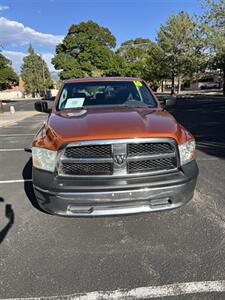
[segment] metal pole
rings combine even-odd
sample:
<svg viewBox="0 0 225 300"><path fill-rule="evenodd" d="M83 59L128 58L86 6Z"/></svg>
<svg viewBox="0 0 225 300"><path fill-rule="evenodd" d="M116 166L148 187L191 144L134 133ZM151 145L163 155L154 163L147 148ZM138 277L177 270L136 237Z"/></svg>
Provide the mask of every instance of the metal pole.
<svg viewBox="0 0 225 300"><path fill-rule="evenodd" d="M3 103L1 99L0 102L0 113L4 113Z"/></svg>
<svg viewBox="0 0 225 300"><path fill-rule="evenodd" d="M44 93L46 97L46 92L45 79L45 74L44 65L44 61L41 55L42 63L42 71L44 86Z"/></svg>

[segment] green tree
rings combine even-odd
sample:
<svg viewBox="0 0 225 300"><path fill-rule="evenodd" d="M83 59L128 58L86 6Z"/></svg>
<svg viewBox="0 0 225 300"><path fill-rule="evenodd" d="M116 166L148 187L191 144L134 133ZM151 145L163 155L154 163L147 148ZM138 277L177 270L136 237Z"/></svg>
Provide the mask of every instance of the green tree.
<svg viewBox="0 0 225 300"><path fill-rule="evenodd" d="M32 93L35 97L37 94L42 95L42 94L46 95L47 89L51 87L52 86L52 82L49 70L47 65L40 55L36 54L32 46L30 45L28 49L29 55L25 57L24 57L22 66L21 67L21 76L24 82L25 90L28 93Z"/></svg>
<svg viewBox="0 0 225 300"><path fill-rule="evenodd" d="M171 94L175 93L174 92L174 81L176 76L178 80L178 93L180 90L182 77L187 76L191 76L201 70L204 59L203 50L203 45L197 23L185 12L181 12L177 15L173 16L169 17L169 18L165 25L161 25L158 34L157 39L159 47L163 50L164 54L164 58L163 60L166 66L170 68L170 77L172 80L172 85Z"/></svg>
<svg viewBox="0 0 225 300"><path fill-rule="evenodd" d="M210 63L211 61L210 67L216 69L220 69L223 73L223 93L225 96L225 0L220 0L216 1L210 0L206 0L204 6L206 9L205 14L203 20L203 27L206 37L206 41L210 55Z"/></svg>
<svg viewBox="0 0 225 300"><path fill-rule="evenodd" d="M116 53L125 60L126 64L125 73L127 76L140 77L144 77L145 64L146 62L149 47L151 47L152 43L149 39L139 38L134 39L128 40L122 43L119 49L117 49Z"/></svg>
<svg viewBox="0 0 225 300"><path fill-rule="evenodd" d="M58 74L62 80L73 77L77 78L86 76L117 75L121 75L124 64L123 60L117 57L113 51L116 44L116 39L108 29L100 26L96 23L92 21L82 22L79 24L73 24L69 29L68 33L61 44L57 45L56 50L56 56L51 60L56 69L62 71Z"/></svg>
<svg viewBox="0 0 225 300"><path fill-rule="evenodd" d="M17 74L15 72L11 66L11 62L5 56L0 53L0 90L2 90L10 88L13 86L17 85L19 83L19 79Z"/></svg>
<svg viewBox="0 0 225 300"><path fill-rule="evenodd" d="M19 83L19 79L17 75L11 66L11 62L5 56L0 53L0 91L3 90L10 88L13 86L17 85ZM1 99L0 102L0 112L3 112L3 105Z"/></svg>
<svg viewBox="0 0 225 300"><path fill-rule="evenodd" d="M143 78L150 83L150 86L154 89L152 90L157 90L159 87L161 82L162 88L162 92L163 90L163 80L169 78L171 73L170 67L167 64L167 63L163 49L156 43L152 43L148 50L143 73Z"/></svg>

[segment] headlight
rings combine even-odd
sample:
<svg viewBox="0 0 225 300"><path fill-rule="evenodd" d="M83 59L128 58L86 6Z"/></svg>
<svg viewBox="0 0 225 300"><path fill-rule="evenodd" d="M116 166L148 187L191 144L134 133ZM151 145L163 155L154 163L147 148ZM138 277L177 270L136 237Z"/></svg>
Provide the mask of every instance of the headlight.
<svg viewBox="0 0 225 300"><path fill-rule="evenodd" d="M32 147L32 156L33 166L40 169L46 170L52 172L55 170L57 154L57 151L54 151L42 148L36 147Z"/></svg>
<svg viewBox="0 0 225 300"><path fill-rule="evenodd" d="M193 140L191 140L182 145L178 145L179 149L180 157L180 164L183 165L189 162L195 158L195 141Z"/></svg>

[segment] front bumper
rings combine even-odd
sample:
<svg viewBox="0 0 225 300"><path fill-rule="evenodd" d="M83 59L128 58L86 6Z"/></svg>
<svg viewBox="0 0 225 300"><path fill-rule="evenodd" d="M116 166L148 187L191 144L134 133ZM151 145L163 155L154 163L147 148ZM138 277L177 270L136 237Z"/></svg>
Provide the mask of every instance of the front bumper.
<svg viewBox="0 0 225 300"><path fill-rule="evenodd" d="M167 210L179 207L187 203L193 196L194 191L198 174L198 168L196 162L194 161L184 166L181 170L171 174L133 178L109 179L67 179L58 177L53 174L33 168L33 179L34 191L38 202L41 208L50 213L67 216L91 216L114 215L158 211Z"/></svg>

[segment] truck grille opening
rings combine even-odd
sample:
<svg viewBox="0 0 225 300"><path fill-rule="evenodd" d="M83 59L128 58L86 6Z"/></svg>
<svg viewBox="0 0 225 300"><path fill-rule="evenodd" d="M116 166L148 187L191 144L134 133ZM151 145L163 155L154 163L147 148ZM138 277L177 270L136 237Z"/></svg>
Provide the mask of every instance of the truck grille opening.
<svg viewBox="0 0 225 300"><path fill-rule="evenodd" d="M105 157L111 157L111 145L95 145L93 146L88 146L72 147L66 148L66 150L64 155L69 158L81 158L85 157L86 158Z"/></svg>
<svg viewBox="0 0 225 300"><path fill-rule="evenodd" d="M173 152L174 151L172 145L167 143L142 143L138 144L128 144L128 156L135 156L152 154L169 153Z"/></svg>
<svg viewBox="0 0 225 300"><path fill-rule="evenodd" d="M137 161L129 162L128 165L128 172L129 174L133 173L148 172L154 171L167 170L174 169L176 166L176 159L174 158L160 158L162 159L145 160L141 161Z"/></svg>
<svg viewBox="0 0 225 300"><path fill-rule="evenodd" d="M113 171L112 164L108 163L100 163L102 164L94 163L89 163L83 164L75 163L77 164L69 163L63 163L62 166L62 170L64 174L72 175L76 174L77 175L112 175Z"/></svg>
<svg viewBox="0 0 225 300"><path fill-rule="evenodd" d="M114 177L133 176L136 174L152 174L178 170L178 156L176 142L172 139L148 139L144 138L142 139L138 139L135 143L135 139L96 141L86 141L83 143L69 143L63 151L58 164L58 174L61 176L88 176L92 177L97 176L116 176Z"/></svg>

